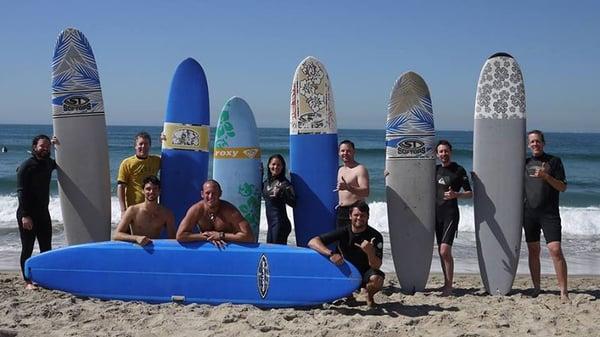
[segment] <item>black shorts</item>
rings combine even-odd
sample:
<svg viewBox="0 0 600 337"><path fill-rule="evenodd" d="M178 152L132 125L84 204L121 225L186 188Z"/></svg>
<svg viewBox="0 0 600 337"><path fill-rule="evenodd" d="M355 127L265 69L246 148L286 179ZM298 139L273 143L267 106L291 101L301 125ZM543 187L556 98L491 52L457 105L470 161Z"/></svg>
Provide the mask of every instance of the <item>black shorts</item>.
<svg viewBox="0 0 600 337"><path fill-rule="evenodd" d="M351 225L351 223L350 216L353 205L349 205L351 206L338 206L337 208L336 229L343 228Z"/></svg>
<svg viewBox="0 0 600 337"><path fill-rule="evenodd" d="M363 278L361 286L362 288L366 287L366 284L370 281L370 277L374 275L378 275L385 279L385 273L378 269L371 269L373 268L369 269L363 274Z"/></svg>
<svg viewBox="0 0 600 337"><path fill-rule="evenodd" d="M459 213L458 209L450 208L452 209L440 209L436 211L436 227L435 225L436 238L438 246L443 243L445 244L452 245L458 229L459 219Z"/></svg>
<svg viewBox="0 0 600 337"><path fill-rule="evenodd" d="M524 214L523 226L525 233L525 238L527 243L540 241L540 231L543 230L544 236L547 244L548 243L556 241L561 242L561 219L559 214L538 211L525 209Z"/></svg>

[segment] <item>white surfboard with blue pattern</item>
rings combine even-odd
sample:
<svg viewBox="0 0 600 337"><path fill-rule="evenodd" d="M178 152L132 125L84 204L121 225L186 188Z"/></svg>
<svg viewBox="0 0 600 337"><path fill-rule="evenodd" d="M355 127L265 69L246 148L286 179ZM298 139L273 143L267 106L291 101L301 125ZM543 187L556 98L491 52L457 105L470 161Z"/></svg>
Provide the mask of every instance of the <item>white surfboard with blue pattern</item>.
<svg viewBox="0 0 600 337"><path fill-rule="evenodd" d="M425 81L415 72L407 72L396 81L390 96L386 128L386 192L390 239L395 269L402 290L409 293L424 290L427 282L432 258L435 223L435 163L434 140L435 135L433 115L430 93Z"/></svg>
<svg viewBox="0 0 600 337"><path fill-rule="evenodd" d="M74 28L66 28L58 37L52 61L52 107L54 134L60 142L56 149L56 160L59 167L58 171L59 193L67 241L69 245L90 242L110 240L111 225L110 184L107 137L104 107L98 72L92 48L84 34Z"/></svg>

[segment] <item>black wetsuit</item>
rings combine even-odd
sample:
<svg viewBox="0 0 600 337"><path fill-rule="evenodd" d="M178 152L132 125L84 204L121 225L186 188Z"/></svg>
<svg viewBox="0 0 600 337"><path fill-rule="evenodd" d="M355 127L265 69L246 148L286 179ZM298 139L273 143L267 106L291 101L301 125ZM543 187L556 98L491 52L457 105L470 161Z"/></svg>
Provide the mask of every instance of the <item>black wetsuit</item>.
<svg viewBox="0 0 600 337"><path fill-rule="evenodd" d="M351 263L356 267L363 277L363 286L368 282L371 275L379 275L385 278L385 274L378 269L374 269L370 267L367 254L359 247L354 244L361 244L364 240L371 241L374 237L373 245L375 249L376 257L383 258L383 236L376 230L369 226L363 231L359 233L353 233L351 225L337 229L328 233L322 234L319 237L324 244L327 245L337 242L337 249L347 261Z"/></svg>
<svg viewBox="0 0 600 337"><path fill-rule="evenodd" d="M292 185L284 176L268 179L263 184L263 197L265 201L265 208L268 225L267 243L287 244L287 240L291 230L291 224L287 215L286 204L292 207L296 206L296 197Z"/></svg>
<svg viewBox="0 0 600 337"><path fill-rule="evenodd" d="M559 192L543 179L530 176L530 174L536 169L532 168L536 166L540 167L544 164L549 175L562 182L567 183L564 168L562 162L558 157L544 153L539 157L531 157L526 159L525 168L525 196L524 219L523 225L525 230L526 242L536 242L540 241L540 230L543 230L546 242L561 241L561 221L559 211Z"/></svg>
<svg viewBox="0 0 600 337"><path fill-rule="evenodd" d="M436 239L439 246L442 243L452 245L456 233L458 228L459 218L459 211L457 199L444 200L444 193L448 191L450 186L453 191L458 192L462 189L465 191L471 191L470 184L465 169L461 166L452 161L446 168L439 164L436 167Z"/></svg>
<svg viewBox="0 0 600 337"><path fill-rule="evenodd" d="M41 252L51 250L52 229L50 216L48 211L50 182L52 171L57 167L55 162L52 158L40 159L33 156L21 164L17 171L17 190L19 203L16 215L19 229L22 246L20 261L23 274L25 262L32 254L36 237ZM34 225L30 231L23 228L22 217L31 217Z"/></svg>

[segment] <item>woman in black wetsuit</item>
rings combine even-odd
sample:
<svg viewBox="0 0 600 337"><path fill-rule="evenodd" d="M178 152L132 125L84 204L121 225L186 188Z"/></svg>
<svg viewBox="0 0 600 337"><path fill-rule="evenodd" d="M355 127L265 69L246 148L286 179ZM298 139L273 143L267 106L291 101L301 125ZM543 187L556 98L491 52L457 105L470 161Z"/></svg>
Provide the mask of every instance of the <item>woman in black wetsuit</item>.
<svg viewBox="0 0 600 337"><path fill-rule="evenodd" d="M267 243L287 244L287 238L291 231L291 224L288 218L286 210L286 204L294 208L296 201L295 194L291 184L285 176L286 167L284 158L280 154L276 154L269 157L267 168L267 178L263 184L263 197L265 201L266 215L268 224Z"/></svg>

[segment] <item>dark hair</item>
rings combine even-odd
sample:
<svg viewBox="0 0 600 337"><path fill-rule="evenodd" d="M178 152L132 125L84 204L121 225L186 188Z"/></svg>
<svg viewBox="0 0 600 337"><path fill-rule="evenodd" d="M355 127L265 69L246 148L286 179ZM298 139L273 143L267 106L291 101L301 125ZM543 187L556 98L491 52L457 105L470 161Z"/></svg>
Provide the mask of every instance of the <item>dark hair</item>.
<svg viewBox="0 0 600 337"><path fill-rule="evenodd" d="M203 185L209 183L211 183L215 185L218 189L220 193L222 193L222 189L220 185L216 180L212 179L209 179L205 181Z"/></svg>
<svg viewBox="0 0 600 337"><path fill-rule="evenodd" d="M437 153L437 149L440 145L444 145L449 147L450 151L452 151L452 146L450 142L444 139L440 139L442 140L439 140L436 146L436 151Z"/></svg>
<svg viewBox="0 0 600 337"><path fill-rule="evenodd" d="M144 186L149 183L150 183L156 186L160 187L161 185L160 181L156 176L152 175L150 176L148 176L143 179L143 185L141 186Z"/></svg>
<svg viewBox="0 0 600 337"><path fill-rule="evenodd" d="M542 143L545 144L545 138L543 132L539 130L535 129L528 132L527 135L528 136L532 134L534 134L538 135L541 139Z"/></svg>
<svg viewBox="0 0 600 337"><path fill-rule="evenodd" d="M149 145L151 145L151 138L149 134L145 131L141 131L136 134L134 140L134 146L137 142L137 139L140 138L142 138L148 140Z"/></svg>
<svg viewBox="0 0 600 337"><path fill-rule="evenodd" d="M352 147L352 149L355 149L355 146L353 142L349 140L346 139L346 140L341 141L338 147L340 147L345 144L346 144Z"/></svg>
<svg viewBox="0 0 600 337"><path fill-rule="evenodd" d="M360 200L354 203L352 209L357 208L360 212L369 214L369 208L368 204L364 201L362 200Z"/></svg>
<svg viewBox="0 0 600 337"><path fill-rule="evenodd" d="M50 138L46 135L45 134L42 134L35 136L32 141L32 149L36 149L35 148L37 145L38 141L42 139L46 140L50 142Z"/></svg>
<svg viewBox="0 0 600 337"><path fill-rule="evenodd" d="M282 155L280 154L275 154L271 156L270 156L267 163L267 178L270 182L271 180L272 179L277 177L273 177L269 169L268 170L268 166L273 159L278 159L281 161L282 165L282 171L281 176L285 176L286 168L286 163Z"/></svg>

